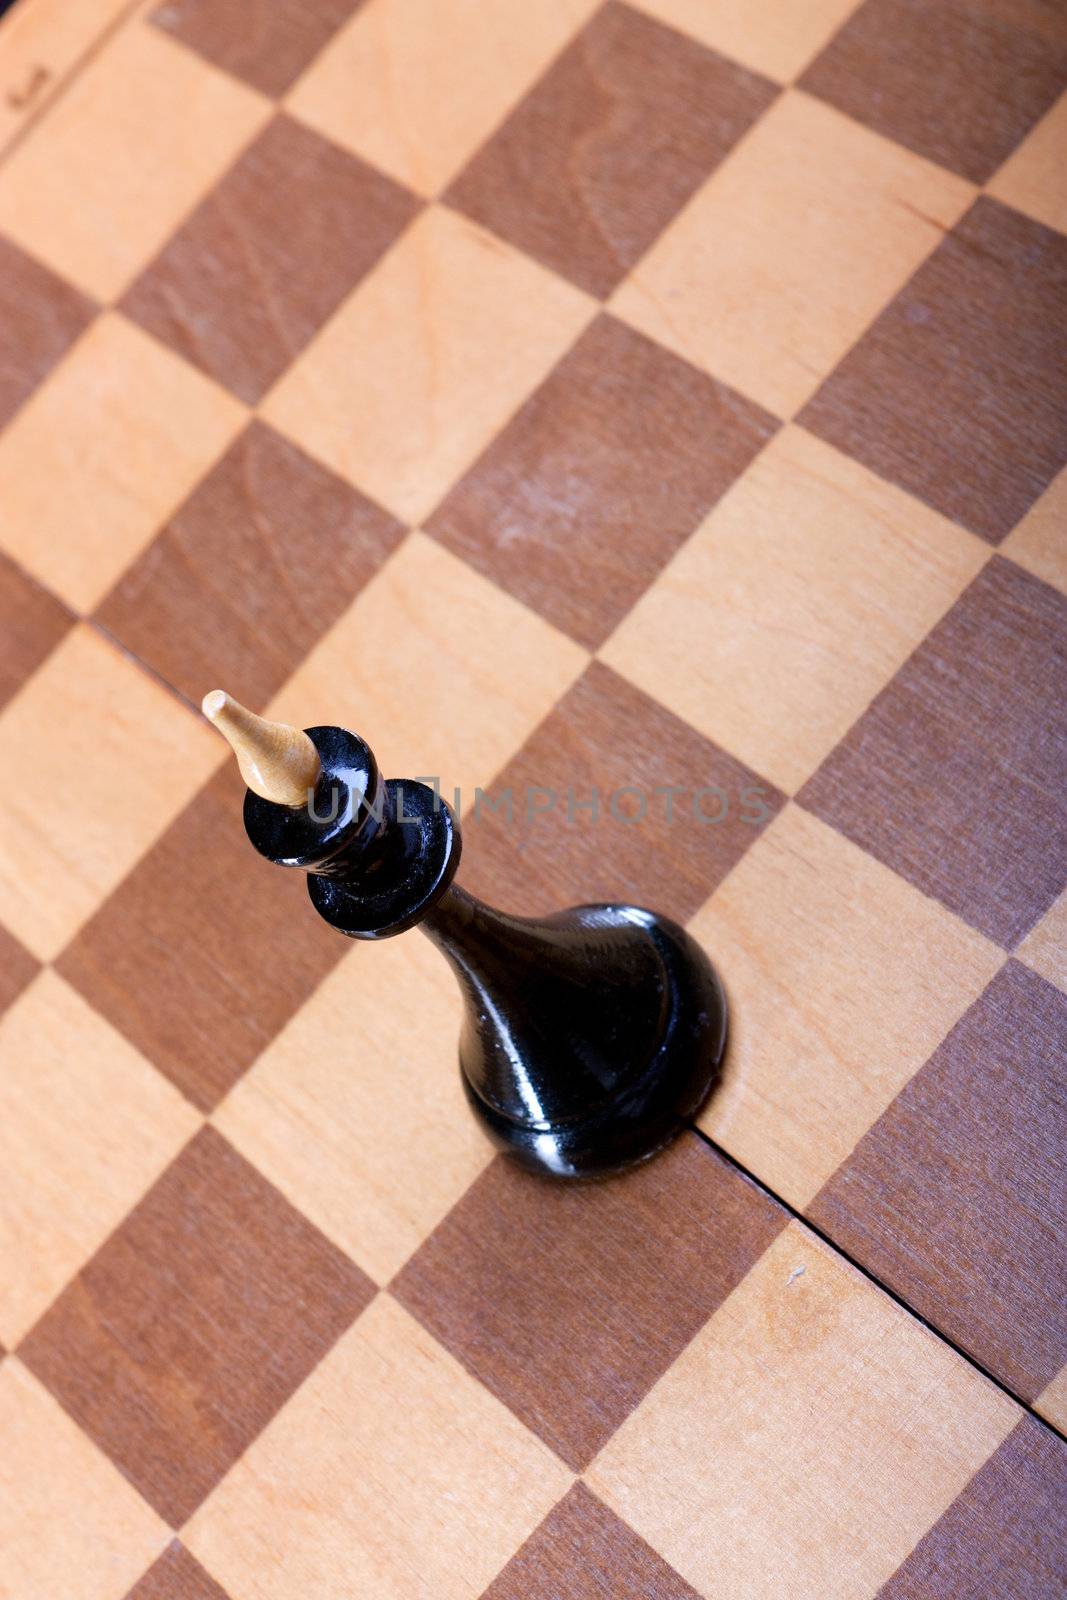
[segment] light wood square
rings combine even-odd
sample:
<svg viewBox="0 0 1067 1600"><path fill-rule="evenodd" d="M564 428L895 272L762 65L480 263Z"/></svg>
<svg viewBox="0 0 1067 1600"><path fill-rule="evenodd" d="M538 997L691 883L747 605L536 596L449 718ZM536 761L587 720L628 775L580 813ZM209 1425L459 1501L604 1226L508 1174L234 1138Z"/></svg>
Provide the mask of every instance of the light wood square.
<svg viewBox="0 0 1067 1600"><path fill-rule="evenodd" d="M598 0L379 0L359 10L288 95L287 107L306 122L421 194L433 196L452 178L596 8Z"/></svg>
<svg viewBox="0 0 1067 1600"><path fill-rule="evenodd" d="M630 323L784 418L792 416L968 206L975 192L971 185L799 91L788 91L742 140L618 290L611 308Z"/></svg>
<svg viewBox="0 0 1067 1600"><path fill-rule="evenodd" d="M13 1357L0 1367L0 1594L18 1600L121 1600L170 1539L170 1530L30 1373Z"/></svg>
<svg viewBox="0 0 1067 1600"><path fill-rule="evenodd" d="M381 1285L388 1281L471 1184L493 1154L466 1105L457 1064L461 1014L460 994L447 963L426 938L415 935L354 948L325 981L213 1116L216 1125L289 1199Z"/></svg>
<svg viewBox="0 0 1067 1600"><path fill-rule="evenodd" d="M986 192L1006 204L1061 232L1067 233L1067 93L1065 93L1036 125L986 186Z"/></svg>
<svg viewBox="0 0 1067 1600"><path fill-rule="evenodd" d="M1037 1398L1034 1403L1034 1409L1062 1432L1067 1431L1067 1367L1066 1365Z"/></svg>
<svg viewBox="0 0 1067 1600"><path fill-rule="evenodd" d="M1032 969L1067 993L1067 890L1054 903L1014 953Z"/></svg>
<svg viewBox="0 0 1067 1600"><path fill-rule="evenodd" d="M601 654L607 662L786 792L794 792L833 748L988 559L988 545L800 429L791 426L776 437L722 500L621 625Z"/></svg>
<svg viewBox="0 0 1067 1600"><path fill-rule="evenodd" d="M1067 593L1067 468L1053 481L1003 543L1000 552L1040 578Z"/></svg>
<svg viewBox="0 0 1067 1600"><path fill-rule="evenodd" d="M222 757L211 729L85 623L74 628L0 715L0 762L5 774L5 791L0 807L0 919L40 960L52 960L189 799Z"/></svg>
<svg viewBox="0 0 1067 1600"><path fill-rule="evenodd" d="M0 546L77 610L90 611L156 532L161 523L223 451L245 421L245 410L219 387L116 314L96 321L0 436Z"/></svg>
<svg viewBox="0 0 1067 1600"><path fill-rule="evenodd" d="M126 0L81 0L74 6L67 0L27 0L6 17L0 37L0 77L7 91L0 100L0 146L4 146L31 117L40 111L45 101L88 48L126 10Z"/></svg>
<svg viewBox="0 0 1067 1600"><path fill-rule="evenodd" d="M783 4L780 0L692 0L637 0L638 8L693 37L723 55L784 84L797 76L856 6L856 0L804 0L803 4Z"/></svg>
<svg viewBox="0 0 1067 1600"><path fill-rule="evenodd" d="M407 523L423 519L568 348L597 310L593 300L474 224L440 207L431 207L412 225L279 383L261 409L267 419Z"/></svg>
<svg viewBox="0 0 1067 1600"><path fill-rule="evenodd" d="M700 1125L744 1165L797 1208L806 1205L987 984L1004 960L1002 952L931 899L819 820L790 804L764 832L689 925L723 973L731 1008L731 1032L724 1079L700 1118Z"/></svg>
<svg viewBox="0 0 1067 1600"><path fill-rule="evenodd" d="M754 1600L870 1600L1021 1418L1019 1407L795 1221L780 1235L606 1447L587 1475L591 1487L704 1595Z"/></svg>
<svg viewBox="0 0 1067 1600"><path fill-rule="evenodd" d="M317 1600L348 1600L357 1594L384 1600L474 1600L573 1480L558 1459L393 1300L379 1295L232 1471L183 1531L183 1541L235 1600L290 1600L297 1595L314 1595Z"/></svg>
<svg viewBox="0 0 1067 1600"><path fill-rule="evenodd" d="M12 1349L198 1127L199 1115L151 1065L55 973L46 968L0 1021L0 1261L0 1340Z"/></svg>
<svg viewBox="0 0 1067 1600"><path fill-rule="evenodd" d="M78 287L105 302L118 296L272 113L271 102L144 24L123 27L79 74L49 114L14 153L0 174L0 228Z"/></svg>
<svg viewBox="0 0 1067 1600"><path fill-rule="evenodd" d="M451 802L459 785L463 808L473 804L475 786L485 787L587 665L587 653L519 602L420 532L410 535L273 700L269 715L305 726L327 723L349 727L369 742L386 777L439 779L442 796Z"/></svg>

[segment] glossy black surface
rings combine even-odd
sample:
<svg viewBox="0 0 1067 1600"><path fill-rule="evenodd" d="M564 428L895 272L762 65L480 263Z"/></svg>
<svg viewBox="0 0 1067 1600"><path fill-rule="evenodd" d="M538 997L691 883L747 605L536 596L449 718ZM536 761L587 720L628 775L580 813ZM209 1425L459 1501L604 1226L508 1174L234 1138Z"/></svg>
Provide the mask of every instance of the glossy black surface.
<svg viewBox="0 0 1067 1600"><path fill-rule="evenodd" d="M375 939L390 937L418 924L450 884L460 858L460 836L450 808L428 787L408 781L388 780L385 785L385 817L378 848L368 851L347 878L308 876L310 899L324 919L352 938Z"/></svg>
<svg viewBox="0 0 1067 1600"><path fill-rule="evenodd" d="M247 794L244 823L255 848L274 862L307 870L310 898L322 917L350 937L380 940L418 924L450 961L466 1002L458 1056L467 1099L495 1143L533 1170L556 1177L588 1177L608 1173L654 1154L701 1104L717 1078L725 1044L727 1008L720 983L704 953L681 927L653 912L629 905L584 905L538 920L497 913L452 883L462 848L453 812L433 791L412 781L381 780L374 757L363 741L339 728L311 728L323 769L311 807L294 811Z"/></svg>
<svg viewBox="0 0 1067 1600"><path fill-rule="evenodd" d="M645 909L624 905L583 905L538 921L501 915L453 886L420 925L451 962L464 993L465 1016L460 1043L460 1063L468 1099L495 1142L531 1168L560 1177L591 1176L613 1171L654 1154L702 1103L717 1076L726 1036L726 1004L719 981L702 951L678 925Z"/></svg>
<svg viewBox="0 0 1067 1600"><path fill-rule="evenodd" d="M319 752L322 770L311 805L297 810L276 804L247 791L244 808L245 830L256 849L274 863L307 870L309 897L322 916L346 935L366 939L388 938L414 925L450 883L459 861L461 842L451 811L428 787L410 781L382 780L373 754L361 739L339 728L315 727L306 730Z"/></svg>
<svg viewBox="0 0 1067 1600"><path fill-rule="evenodd" d="M313 727L305 730L318 750L322 770L310 806L295 809L268 801L247 790L244 805L244 818L247 834L258 851L274 862L323 875L345 874L359 862L373 859L370 852L384 821L384 787L374 755L361 738L336 727Z"/></svg>

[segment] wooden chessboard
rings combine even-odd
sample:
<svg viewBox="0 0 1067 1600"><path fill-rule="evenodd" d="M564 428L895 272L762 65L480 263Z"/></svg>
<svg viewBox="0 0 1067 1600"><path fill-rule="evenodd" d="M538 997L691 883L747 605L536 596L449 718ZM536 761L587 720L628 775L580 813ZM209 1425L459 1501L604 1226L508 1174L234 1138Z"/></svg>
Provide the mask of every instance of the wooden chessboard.
<svg viewBox="0 0 1067 1600"><path fill-rule="evenodd" d="M2 1600L918 1600L1063 1594L1067 1407L1062 1170L1067 961L1067 471L1067 33L1061 8L1028 0L246 0L20 0L0 26L0 763L0 1480ZM462 1103L455 1062L459 999L445 964L421 936L350 946L313 917L302 880L257 860L242 833L238 776L195 706L217 684L269 715L360 730L390 775L436 776L467 814L463 884L518 911L604 897L644 900L686 921L725 974L733 1027L725 1084L671 1151L623 1179L573 1189L536 1182L491 1155Z"/></svg>

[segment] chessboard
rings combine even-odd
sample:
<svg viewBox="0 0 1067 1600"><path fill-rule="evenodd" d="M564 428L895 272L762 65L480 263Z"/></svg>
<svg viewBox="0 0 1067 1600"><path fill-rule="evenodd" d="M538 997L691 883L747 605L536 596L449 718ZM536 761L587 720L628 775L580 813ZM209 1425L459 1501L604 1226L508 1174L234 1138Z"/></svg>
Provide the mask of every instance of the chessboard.
<svg viewBox="0 0 1067 1600"><path fill-rule="evenodd" d="M0 24L0 1373L0 1595L5 1600L1033 1600L1064 1594L1067 1388L1062 1160L1067 984L1067 27L1062 9L1031 0L19 0ZM358 730L390 776L433 779L464 817L463 886L519 913L608 898L652 905L686 923L724 975L732 1026L723 1084L668 1151L627 1175L585 1186L546 1183L494 1156L465 1108L456 1066L459 991L422 935L355 945L315 918L302 879L256 858L241 828L242 784L197 703L218 685L272 718Z"/></svg>

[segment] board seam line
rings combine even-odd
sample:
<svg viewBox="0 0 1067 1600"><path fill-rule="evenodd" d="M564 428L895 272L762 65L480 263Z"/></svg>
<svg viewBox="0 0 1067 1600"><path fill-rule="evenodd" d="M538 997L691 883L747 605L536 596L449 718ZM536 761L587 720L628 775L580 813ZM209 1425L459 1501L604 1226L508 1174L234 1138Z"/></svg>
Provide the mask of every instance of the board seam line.
<svg viewBox="0 0 1067 1600"><path fill-rule="evenodd" d="M1033 1403L1024 1400L1005 1383L896 1291L845 1249L827 1232L784 1198L717 1143L694 1122L688 1120L685 1125L709 1148L737 1172L747 1179L834 1252L949 1348L1060 1441L1067 1444L1067 1435L1034 1408Z"/></svg>

